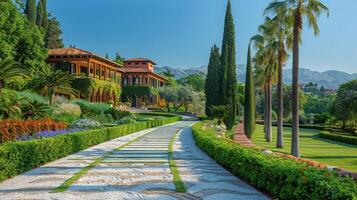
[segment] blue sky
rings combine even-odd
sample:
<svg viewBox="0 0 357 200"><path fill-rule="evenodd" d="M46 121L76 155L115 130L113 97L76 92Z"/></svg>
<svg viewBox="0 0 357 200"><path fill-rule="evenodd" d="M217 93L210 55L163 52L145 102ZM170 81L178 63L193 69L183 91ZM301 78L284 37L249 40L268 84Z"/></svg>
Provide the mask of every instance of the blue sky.
<svg viewBox="0 0 357 200"><path fill-rule="evenodd" d="M161 66L165 65L183 68L207 65L210 47L215 43L221 45L226 1L222 0L59 0L48 0L48 8L60 21L64 32L63 36L66 47L73 43L77 47L92 51L103 56L107 51L112 58L117 50L125 58L134 57L146 57L154 60ZM313 70L321 71L333 69L357 74L357 0L322 0L330 9L330 18L321 17L319 22L321 30L319 37L314 37L312 32L305 28L303 35L303 44L301 48L301 66ZM232 7L236 25L237 59L238 64L246 62L246 54L249 38L257 32L257 27L264 21L263 12L270 0L232 0ZM290 60L286 67L292 66Z"/></svg>

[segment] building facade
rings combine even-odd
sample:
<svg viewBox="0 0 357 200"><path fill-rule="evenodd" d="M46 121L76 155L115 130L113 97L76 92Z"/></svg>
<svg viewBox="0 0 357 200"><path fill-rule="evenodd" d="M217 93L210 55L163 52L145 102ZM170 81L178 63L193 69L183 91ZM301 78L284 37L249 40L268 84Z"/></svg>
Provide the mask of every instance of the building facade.
<svg viewBox="0 0 357 200"><path fill-rule="evenodd" d="M129 101L133 107L146 106L155 106L159 101L158 88L163 87L168 80L154 72L154 66L156 63L148 59L138 58L128 59L124 61L124 65L119 64L108 59L100 57L91 52L76 48L62 48L60 49L51 49L48 54L47 63L57 70L66 71L71 74L75 74L77 78L73 83L73 87L79 91L81 98L83 98L93 102L115 102L121 100L126 102Z"/></svg>

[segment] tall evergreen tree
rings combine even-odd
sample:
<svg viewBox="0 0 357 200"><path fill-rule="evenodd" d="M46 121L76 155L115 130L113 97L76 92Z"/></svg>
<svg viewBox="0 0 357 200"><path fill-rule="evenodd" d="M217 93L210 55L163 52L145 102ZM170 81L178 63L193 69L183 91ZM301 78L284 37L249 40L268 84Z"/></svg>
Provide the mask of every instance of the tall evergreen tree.
<svg viewBox="0 0 357 200"><path fill-rule="evenodd" d="M43 8L42 1L39 1L37 5L36 20L36 25L38 26L42 26L43 20Z"/></svg>
<svg viewBox="0 0 357 200"><path fill-rule="evenodd" d="M46 48L50 49L59 48L63 48L64 46L62 36L62 32L59 21L54 17L53 17L49 19L45 39L45 44Z"/></svg>
<svg viewBox="0 0 357 200"><path fill-rule="evenodd" d="M48 22L48 16L47 5L47 1L45 0L41 0L42 5L43 9L43 13L42 22L41 26L42 26L44 30L47 30Z"/></svg>
<svg viewBox="0 0 357 200"><path fill-rule="evenodd" d="M219 94L220 90L220 85L219 78L218 73L219 75L220 61L220 54L219 49L215 44L211 49L210 59L209 61L207 75L205 83L205 87L206 103L205 111L207 116L212 117L211 107L214 105L219 105L219 103L217 100L217 94Z"/></svg>
<svg viewBox="0 0 357 200"><path fill-rule="evenodd" d="M107 52L105 58L108 59L109 59L109 56Z"/></svg>
<svg viewBox="0 0 357 200"><path fill-rule="evenodd" d="M245 97L244 108L245 106L244 113L244 131L248 138L252 138L251 137L255 130L255 92L253 76L252 64L251 55L251 50L250 43L248 48L247 63L246 77L245 86Z"/></svg>
<svg viewBox="0 0 357 200"><path fill-rule="evenodd" d="M35 25L36 21L36 0L27 0L25 9L25 13L28 19L31 23Z"/></svg>
<svg viewBox="0 0 357 200"><path fill-rule="evenodd" d="M231 10L231 4L230 0L228 0L227 8L226 13L225 19L224 32L222 44L222 49L221 62L223 75L222 78L222 89L223 105L229 105L229 113L227 118L225 118L224 122L227 128L227 129L231 130L233 127L236 120L236 88L237 84L236 71L236 59L235 36L235 31L233 18Z"/></svg>

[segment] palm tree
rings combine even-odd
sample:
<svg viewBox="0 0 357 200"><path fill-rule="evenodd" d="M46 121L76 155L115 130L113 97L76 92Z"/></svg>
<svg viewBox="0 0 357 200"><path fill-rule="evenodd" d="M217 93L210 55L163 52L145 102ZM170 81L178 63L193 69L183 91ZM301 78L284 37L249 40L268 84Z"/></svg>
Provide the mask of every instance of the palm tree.
<svg viewBox="0 0 357 200"><path fill-rule="evenodd" d="M264 128L266 140L267 142L271 142L272 140L272 85L276 80L277 64L277 54L278 46L273 34L272 29L273 23L272 19L267 17L264 24L259 27L259 34L252 37L253 44L257 50L256 54L254 58L254 62L256 66L255 74L256 76L257 84L264 88L265 103L264 110Z"/></svg>
<svg viewBox="0 0 357 200"><path fill-rule="evenodd" d="M20 66L19 63L9 59L5 59L0 62L0 89L3 88L4 81L7 79L12 78L17 76L28 77L29 75L28 71Z"/></svg>
<svg viewBox="0 0 357 200"><path fill-rule="evenodd" d="M282 6L278 7L271 6L271 3L265 11L266 16L272 11L275 15L271 20L270 32L275 41L274 44L277 49L278 68L277 79L277 88L278 104L277 109L278 107L277 116L277 135L276 148L283 148L283 88L283 67L286 62L288 57L287 48L290 49L292 48L292 30L293 20L292 16L287 8Z"/></svg>
<svg viewBox="0 0 357 200"><path fill-rule="evenodd" d="M73 97L78 97L78 91L74 89L71 87L71 83L75 78L75 76L66 72L61 71L59 70L55 71L51 70L45 70L40 72L38 76L31 81L28 86L30 88L44 96L48 97L49 101L49 104L52 105L54 96L58 94L66 95L72 98Z"/></svg>
<svg viewBox="0 0 357 200"><path fill-rule="evenodd" d="M300 157L299 142L299 77L299 51L303 21L306 20L309 27L313 29L315 36L317 36L320 32L318 24L317 19L321 14L326 13L327 17L329 14L329 9L319 0L279 0L272 3L267 9L282 7L287 7L292 14L294 18L293 23L293 65L292 98L292 137L291 154L297 157Z"/></svg>

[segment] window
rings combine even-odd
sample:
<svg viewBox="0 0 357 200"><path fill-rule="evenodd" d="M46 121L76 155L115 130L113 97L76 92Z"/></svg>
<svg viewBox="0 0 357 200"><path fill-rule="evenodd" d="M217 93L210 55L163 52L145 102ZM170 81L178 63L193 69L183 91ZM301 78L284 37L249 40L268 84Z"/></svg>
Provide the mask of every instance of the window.
<svg viewBox="0 0 357 200"><path fill-rule="evenodd" d="M88 68L83 66L82 67L81 65L80 70L81 75L83 72L83 74L87 74L88 72Z"/></svg>

